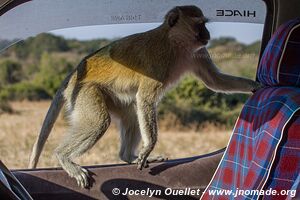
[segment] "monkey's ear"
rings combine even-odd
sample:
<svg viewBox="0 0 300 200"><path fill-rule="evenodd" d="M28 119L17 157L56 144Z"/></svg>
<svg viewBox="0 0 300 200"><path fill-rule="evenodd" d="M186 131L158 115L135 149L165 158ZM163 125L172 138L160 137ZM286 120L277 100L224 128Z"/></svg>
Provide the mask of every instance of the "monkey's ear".
<svg viewBox="0 0 300 200"><path fill-rule="evenodd" d="M170 11L169 12L166 16L166 20L169 26L172 27L176 24L179 18L180 12L179 14L179 9L176 7L174 8Z"/></svg>

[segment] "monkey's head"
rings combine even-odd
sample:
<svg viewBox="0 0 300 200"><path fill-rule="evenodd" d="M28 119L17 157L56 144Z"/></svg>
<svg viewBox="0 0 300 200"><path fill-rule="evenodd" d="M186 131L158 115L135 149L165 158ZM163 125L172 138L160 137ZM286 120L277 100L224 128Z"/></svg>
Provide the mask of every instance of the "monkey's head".
<svg viewBox="0 0 300 200"><path fill-rule="evenodd" d="M210 35L205 25L208 20L203 14L203 12L198 7L194 6L177 6L168 12L166 16L165 15L165 20L164 25L169 27L169 37L181 45L184 45L185 49L189 48L187 49L194 51L199 49L203 47L207 44L210 39Z"/></svg>

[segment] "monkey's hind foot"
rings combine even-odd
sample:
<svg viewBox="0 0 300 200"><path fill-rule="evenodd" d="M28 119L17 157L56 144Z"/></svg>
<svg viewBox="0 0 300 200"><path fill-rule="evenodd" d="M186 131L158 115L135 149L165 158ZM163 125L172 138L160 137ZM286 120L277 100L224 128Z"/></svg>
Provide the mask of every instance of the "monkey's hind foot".
<svg viewBox="0 0 300 200"><path fill-rule="evenodd" d="M77 182L78 186L80 186L82 188L89 188L91 186L90 182L92 178L89 174L89 172L85 169L81 167L77 166L75 171L69 172L70 177L75 178Z"/></svg>
<svg viewBox="0 0 300 200"><path fill-rule="evenodd" d="M150 156L152 157L144 158L144 160L138 158L136 161L137 165L138 165L137 169L142 170L142 168L147 168L149 167L149 163L153 163L167 161L168 159L167 157L161 156Z"/></svg>

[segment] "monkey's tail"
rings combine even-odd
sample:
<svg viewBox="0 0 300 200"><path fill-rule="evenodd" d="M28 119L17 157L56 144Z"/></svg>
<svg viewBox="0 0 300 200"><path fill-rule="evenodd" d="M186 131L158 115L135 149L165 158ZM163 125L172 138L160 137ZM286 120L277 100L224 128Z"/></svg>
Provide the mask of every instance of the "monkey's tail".
<svg viewBox="0 0 300 200"><path fill-rule="evenodd" d="M65 89L67 86L69 81L72 76L72 72L65 80L62 85L62 86L56 93L48 111L42 126L41 130L32 150L29 163L29 168L36 168L38 161L46 141L61 110L65 102L63 94Z"/></svg>

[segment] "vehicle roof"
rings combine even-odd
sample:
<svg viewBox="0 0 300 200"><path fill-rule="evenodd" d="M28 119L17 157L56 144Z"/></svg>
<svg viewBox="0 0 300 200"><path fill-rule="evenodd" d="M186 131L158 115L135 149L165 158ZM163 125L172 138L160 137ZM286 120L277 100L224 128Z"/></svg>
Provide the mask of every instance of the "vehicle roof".
<svg viewBox="0 0 300 200"><path fill-rule="evenodd" d="M288 0L290 1L282 0L261 0L264 1L267 6L267 13L266 20L263 37L262 40L262 51L267 43L271 36L277 28L277 27L288 20L298 17L300 17L300 4L299 0ZM32 0L0 0L0 16L2 15L9 10L12 9L17 6L26 2L30 1Z"/></svg>

